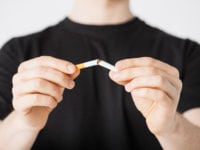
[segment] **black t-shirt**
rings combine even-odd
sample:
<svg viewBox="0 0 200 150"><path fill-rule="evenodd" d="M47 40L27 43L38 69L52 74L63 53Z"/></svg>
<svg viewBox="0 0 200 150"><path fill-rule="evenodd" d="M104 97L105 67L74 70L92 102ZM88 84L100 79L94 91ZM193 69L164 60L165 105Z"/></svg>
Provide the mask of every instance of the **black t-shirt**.
<svg viewBox="0 0 200 150"><path fill-rule="evenodd" d="M124 58L131 58L147 56L155 58L174 66L180 71L181 79L183 82L183 89L177 111L182 112L192 108L200 106L200 71L199 67L200 63L200 45L187 39L183 40L170 35L146 24L138 18L134 19L122 24L97 26L98 25L85 25L76 23L67 18L58 24L48 28L41 32L18 38L14 38L5 45L0 52L0 118L3 119L12 111L12 76L15 74L20 63L26 60L43 55L47 55L70 61L76 64L94 59L99 58L114 64L115 62ZM81 71L80 75L76 80L76 87L72 90L65 90L63 100L51 114L45 127L40 133L32 149L42 150L47 149L63 149L78 150L82 149L95 150L113 150L153 149L161 149L160 145L154 136L149 131L143 117L136 108L130 95L124 91L124 87L118 85L109 79L108 74L108 70L100 67L93 67Z"/></svg>

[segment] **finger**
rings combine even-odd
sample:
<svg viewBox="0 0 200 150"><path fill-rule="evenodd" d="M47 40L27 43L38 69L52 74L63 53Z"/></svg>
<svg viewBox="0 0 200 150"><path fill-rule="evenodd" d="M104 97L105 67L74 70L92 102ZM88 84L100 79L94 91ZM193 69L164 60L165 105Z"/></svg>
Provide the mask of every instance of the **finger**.
<svg viewBox="0 0 200 150"><path fill-rule="evenodd" d="M34 107L39 106L44 107L48 107L52 109L56 107L57 105L57 104L56 100L52 97L47 95L39 94L27 94L29 95L25 95L13 100L13 106L15 110L22 111L26 111L26 110L31 108Z"/></svg>
<svg viewBox="0 0 200 150"><path fill-rule="evenodd" d="M174 67L168 64L158 60L148 57L142 57L140 58L132 58L121 60L116 63L116 66L117 70L123 70L128 68L141 67L154 67L158 69L162 70L167 73L173 76L178 77L179 77L179 71Z"/></svg>
<svg viewBox="0 0 200 150"><path fill-rule="evenodd" d="M181 81L175 77L171 75L168 74L162 70L156 68L150 67L138 67L134 68L129 68L116 72L111 71L109 75L112 80L118 83L125 83L129 82L135 78L140 77L150 76L159 75L162 77L166 78L171 84L178 88L182 87L181 86Z"/></svg>
<svg viewBox="0 0 200 150"><path fill-rule="evenodd" d="M169 112L169 109L174 110L175 110L176 107L174 106L177 106L178 101L177 101L170 99L166 93L157 89L143 88L139 88L141 89L136 89L131 92L132 97L134 102L137 107L137 108L141 108L138 110L142 111L143 115L147 115L156 104L156 107L162 109L163 112L164 110Z"/></svg>
<svg viewBox="0 0 200 150"><path fill-rule="evenodd" d="M149 76L145 77L139 77L132 80L132 81L125 85L125 88L127 92L130 92L134 90L134 89L143 88L151 88L158 89L165 92L171 99L177 99L177 98L179 94L178 90L167 80L164 78L160 76Z"/></svg>
<svg viewBox="0 0 200 150"><path fill-rule="evenodd" d="M17 74L13 76L13 84L21 84L21 82L23 82L34 79L39 78L44 79L59 85L66 88L70 87L73 81L72 80L78 75L79 71L78 71L72 76L66 74L55 69L46 67L40 67L36 68L33 69L29 70L28 70L18 73Z"/></svg>
<svg viewBox="0 0 200 150"><path fill-rule="evenodd" d="M164 92L158 89L146 88L140 88L133 90L131 93L133 97L133 99L142 98L152 100L156 102L171 103L173 102L173 100L169 98L169 96Z"/></svg>
<svg viewBox="0 0 200 150"><path fill-rule="evenodd" d="M70 74L69 73L70 78L74 79L78 77L80 74L80 70L78 69L74 72L76 73Z"/></svg>
<svg viewBox="0 0 200 150"><path fill-rule="evenodd" d="M19 97L19 96L28 94L33 93L39 93L51 96L52 97L58 101L58 102L62 99L62 95L64 90L59 86L55 84L42 79L32 79L34 80L30 80L21 85L15 86L13 88L13 92L14 96Z"/></svg>
<svg viewBox="0 0 200 150"><path fill-rule="evenodd" d="M119 80L114 77L114 74L116 74L112 71L110 71L109 74L110 79L114 81L115 82L120 85L124 85L128 83L129 82L131 81L129 80Z"/></svg>
<svg viewBox="0 0 200 150"><path fill-rule="evenodd" d="M40 57L34 58L26 61L20 64L19 69L18 67L18 72L22 72L22 71L30 69L39 67L43 66L53 68L58 70L62 72L67 74L71 74L75 73L77 69L76 68L74 64L68 61L63 60L59 59L49 56L42 56Z"/></svg>

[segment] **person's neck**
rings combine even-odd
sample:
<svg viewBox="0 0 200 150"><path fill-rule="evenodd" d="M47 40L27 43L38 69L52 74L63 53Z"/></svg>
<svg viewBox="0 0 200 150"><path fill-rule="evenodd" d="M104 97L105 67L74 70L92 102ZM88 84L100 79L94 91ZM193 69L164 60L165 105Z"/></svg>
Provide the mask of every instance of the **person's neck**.
<svg viewBox="0 0 200 150"><path fill-rule="evenodd" d="M118 24L123 23L130 20L134 17L130 10L129 5L129 1L127 0L75 0L72 10L68 16L69 18L70 19L76 22L84 24L97 25L101 25Z"/></svg>

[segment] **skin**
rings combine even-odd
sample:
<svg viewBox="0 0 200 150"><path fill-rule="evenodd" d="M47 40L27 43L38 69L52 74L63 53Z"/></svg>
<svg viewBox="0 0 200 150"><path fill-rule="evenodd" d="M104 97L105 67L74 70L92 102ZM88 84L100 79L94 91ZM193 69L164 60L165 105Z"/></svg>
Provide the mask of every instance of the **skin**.
<svg viewBox="0 0 200 150"><path fill-rule="evenodd" d="M173 67L154 59L145 57L143 58L132 58L119 61L116 65L118 72L110 72L110 78L117 83L124 86L127 92L131 93L134 102L137 108L143 115L146 119L146 122L151 132L155 134L159 134L163 132L169 132L173 127L173 123L175 119L175 115L178 102L182 86L182 83L179 78L179 74L178 70Z"/></svg>
<svg viewBox="0 0 200 150"><path fill-rule="evenodd" d="M157 138L164 149L175 150L199 149L200 145L199 141L200 135L200 120L198 116L200 112L199 108L189 110L182 115L177 112L177 108L182 88L182 83L179 77L179 71L174 67L155 59L147 57L143 57L139 58L131 58L118 61L115 66L118 71L116 72L111 71L109 75L112 80L118 84L124 86L125 90L131 94L133 101L138 109L146 119L146 123L149 129ZM186 144L189 142L194 144Z"/></svg>
<svg viewBox="0 0 200 150"><path fill-rule="evenodd" d="M69 90L73 89L75 85L74 79L78 76L80 72L75 66L75 65L67 61L62 60L47 56L42 56L24 62L19 66L18 71L13 77L13 103L14 111L1 123L0 130L0 138L1 140L0 145L0 149L15 149L17 150L30 149L36 138L40 130L44 128L48 119L50 113L62 100L62 96L65 88ZM11 141L11 144L5 144Z"/></svg>
<svg viewBox="0 0 200 150"><path fill-rule="evenodd" d="M148 128L156 137L165 150L195 150L200 148L200 108L191 109L180 115L177 111L177 106L179 99L182 86L177 69L167 64L151 58L129 58L116 63L117 72L110 72L109 75L112 80L126 89L126 91L130 93L137 108L143 115L145 117ZM14 111L3 120L0 122L0 149L13 150L27 150L31 148L38 134L44 127L52 110L62 101L62 95L65 88L71 90L75 86L74 79L78 76L80 72L73 63L47 56L42 56L24 62L19 66L18 71L13 77L13 101ZM98 25L111 24L118 24L129 20L134 17L129 8L129 0L95 0L95 4L93 0L75 0L75 2L71 12L68 17L76 22L87 24L94 24Z"/></svg>
<svg viewBox="0 0 200 150"><path fill-rule="evenodd" d="M62 100L62 96L65 88L70 90L74 88L75 84L74 79L79 75L80 71L76 69L76 68L72 63L54 58L46 56L35 58L22 63L19 67L18 72L13 78L13 96L14 94L13 103L14 109L19 112L21 116L24 116L25 122L30 123L30 126L35 127L38 129L42 129L45 125L47 120L50 113ZM38 115L42 113L44 115ZM28 121L31 120L31 122Z"/></svg>
<svg viewBox="0 0 200 150"><path fill-rule="evenodd" d="M129 7L129 1L127 0L95 0L95 3L94 0L74 0L74 4L72 8L72 10L69 14L68 17L72 20L79 23L93 25L97 25L114 24L118 24L126 22L133 18L134 16L130 10Z"/></svg>

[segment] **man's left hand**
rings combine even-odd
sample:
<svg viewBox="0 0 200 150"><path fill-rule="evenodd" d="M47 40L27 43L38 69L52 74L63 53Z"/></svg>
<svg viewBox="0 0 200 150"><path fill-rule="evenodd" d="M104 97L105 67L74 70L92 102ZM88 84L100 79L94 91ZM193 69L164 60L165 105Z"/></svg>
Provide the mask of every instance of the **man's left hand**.
<svg viewBox="0 0 200 150"><path fill-rule="evenodd" d="M109 74L110 78L117 83L124 86L127 92L131 93L133 100L138 110L142 113L146 120L147 125L150 131L155 135L163 134L166 133L173 132L175 125L177 105L179 100L182 87L182 83L179 77L179 72L176 68L158 60L152 58L146 57L139 58L135 58L125 59L120 61L116 63L116 69L119 71L115 72L111 71Z"/></svg>

